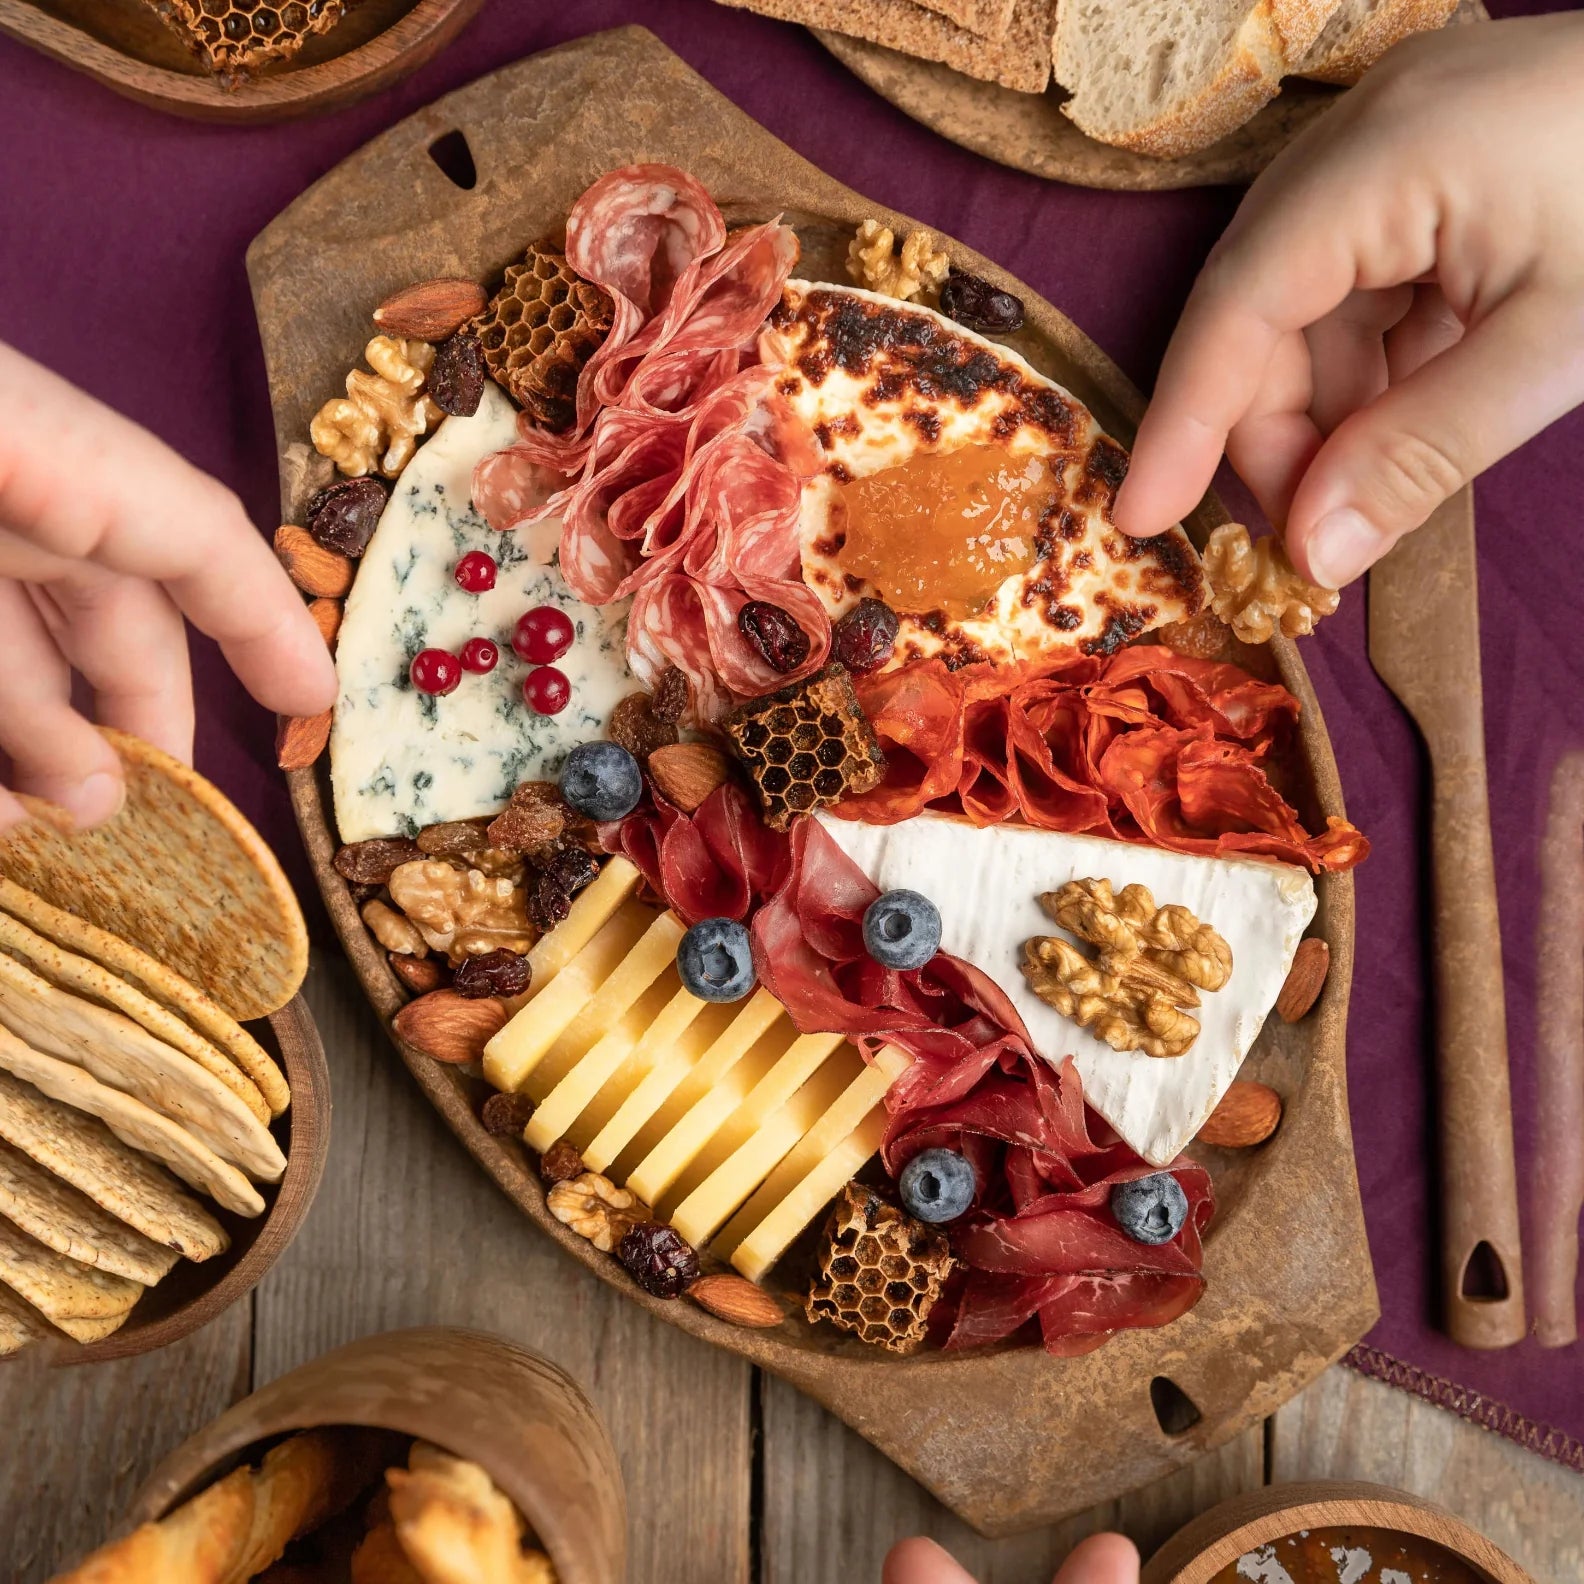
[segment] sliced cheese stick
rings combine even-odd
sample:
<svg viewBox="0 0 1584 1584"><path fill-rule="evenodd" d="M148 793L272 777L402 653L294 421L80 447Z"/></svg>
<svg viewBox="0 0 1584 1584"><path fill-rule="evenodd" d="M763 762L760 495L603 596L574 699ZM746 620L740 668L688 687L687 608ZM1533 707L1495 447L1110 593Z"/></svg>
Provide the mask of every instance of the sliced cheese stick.
<svg viewBox="0 0 1584 1584"><path fill-rule="evenodd" d="M80 1068L33 1049L6 1029L0 1026L0 1068L31 1084L49 1097L99 1118L125 1143L159 1160L180 1178L234 1212L251 1218L264 1213L264 1200L244 1175L178 1124L129 1095L105 1085Z"/></svg>
<svg viewBox="0 0 1584 1584"><path fill-rule="evenodd" d="M120 1014L59 989L0 950L0 1023L35 1049L81 1067L97 1079L136 1098L183 1127L256 1180L276 1182L284 1172L285 1158L270 1132L232 1092L191 1059Z"/></svg>

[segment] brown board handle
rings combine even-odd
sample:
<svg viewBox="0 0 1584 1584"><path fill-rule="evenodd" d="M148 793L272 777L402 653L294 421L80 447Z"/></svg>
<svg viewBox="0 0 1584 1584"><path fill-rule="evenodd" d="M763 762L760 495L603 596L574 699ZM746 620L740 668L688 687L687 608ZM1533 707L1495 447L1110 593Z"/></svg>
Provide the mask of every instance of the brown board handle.
<svg viewBox="0 0 1584 1584"><path fill-rule="evenodd" d="M1454 1341L1469 1348L1492 1349L1514 1345L1527 1334L1509 1076L1501 943L1482 742L1469 753L1433 750L1432 858L1442 1230L1441 1265L1445 1328Z"/></svg>

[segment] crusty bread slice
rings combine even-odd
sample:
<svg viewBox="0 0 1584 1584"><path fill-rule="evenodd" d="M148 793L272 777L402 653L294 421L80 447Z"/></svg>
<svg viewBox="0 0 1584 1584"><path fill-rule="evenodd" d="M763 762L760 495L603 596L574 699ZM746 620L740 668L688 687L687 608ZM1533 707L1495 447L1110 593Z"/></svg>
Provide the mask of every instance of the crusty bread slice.
<svg viewBox="0 0 1584 1584"><path fill-rule="evenodd" d="M998 40L1004 37L1011 23L1017 0L917 0L922 6L943 16L960 27L989 40Z"/></svg>
<svg viewBox="0 0 1584 1584"><path fill-rule="evenodd" d="M1343 85L1353 85L1395 42L1414 33L1437 29L1449 22L1458 8L1458 0L1342 0L1310 50L1301 58L1296 69L1298 75Z"/></svg>
<svg viewBox="0 0 1584 1584"><path fill-rule="evenodd" d="M1053 51L1056 80L1072 93L1063 110L1086 134L1101 141L1159 157L1176 157L1207 147L1238 128L1277 93L1281 77L1309 50L1338 0L1176 0L1168 6L1153 0L1064 0L1058 9Z"/></svg>

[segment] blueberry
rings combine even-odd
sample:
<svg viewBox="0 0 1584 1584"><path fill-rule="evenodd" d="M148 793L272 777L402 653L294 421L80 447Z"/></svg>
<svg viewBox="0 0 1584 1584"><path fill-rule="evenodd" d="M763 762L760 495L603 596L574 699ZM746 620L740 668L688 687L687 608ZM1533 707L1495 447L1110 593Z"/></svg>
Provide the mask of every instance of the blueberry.
<svg viewBox="0 0 1584 1584"><path fill-rule="evenodd" d="M931 901L919 893L906 889L894 889L884 893L869 906L863 917L863 935L866 948L872 957L884 967L899 970L917 969L925 965L939 949L942 929L939 911Z"/></svg>
<svg viewBox="0 0 1584 1584"><path fill-rule="evenodd" d="M1182 1230L1188 1215L1188 1198L1175 1176L1168 1172L1159 1173L1116 1184L1111 1191L1110 1204L1113 1215L1125 1233L1136 1242L1148 1245L1159 1245L1168 1242Z"/></svg>
<svg viewBox="0 0 1584 1584"><path fill-rule="evenodd" d="M972 1204L976 1190L975 1170L963 1155L943 1147L922 1150L907 1163L899 1177L899 1191L904 1207L919 1220L932 1223L948 1222L964 1214Z"/></svg>
<svg viewBox="0 0 1584 1584"><path fill-rule="evenodd" d="M703 920L691 927L683 937L677 952L677 968L684 987L700 999L715 1002L733 1002L741 999L753 988L755 977L749 934L743 924L727 918L717 917Z"/></svg>
<svg viewBox="0 0 1584 1584"><path fill-rule="evenodd" d="M597 821L618 820L632 811L642 795L642 774L632 753L614 742L598 741L578 745L570 751L559 779L560 792L566 803L578 813Z"/></svg>

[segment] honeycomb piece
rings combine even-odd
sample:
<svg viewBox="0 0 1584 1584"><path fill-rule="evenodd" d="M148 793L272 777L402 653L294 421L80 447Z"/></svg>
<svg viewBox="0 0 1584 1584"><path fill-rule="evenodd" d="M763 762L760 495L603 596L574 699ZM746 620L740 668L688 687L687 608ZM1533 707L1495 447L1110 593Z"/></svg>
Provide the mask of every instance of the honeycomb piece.
<svg viewBox="0 0 1584 1584"><path fill-rule="evenodd" d="M229 89L246 84L255 68L293 56L313 34L325 32L341 20L346 8L344 0L145 0L207 69Z"/></svg>
<svg viewBox="0 0 1584 1584"><path fill-rule="evenodd" d="M849 1183L828 1220L818 1271L806 1301L806 1314L811 1323L824 1319L868 1342L900 1354L914 1351L924 1340L926 1318L939 1297L953 1262L946 1233L923 1225L860 1184Z"/></svg>
<svg viewBox="0 0 1584 1584"><path fill-rule="evenodd" d="M733 750L746 767L758 791L766 825L785 831L796 816L873 789L885 774L885 760L872 729L858 704L846 668L834 663L810 677L742 705L728 716L723 725Z"/></svg>
<svg viewBox="0 0 1584 1584"><path fill-rule="evenodd" d="M474 324L491 375L538 424L552 430L566 429L574 422L577 377L612 326L613 303L605 291L574 273L563 254L540 243L529 246L521 263L507 267L503 285Z"/></svg>

